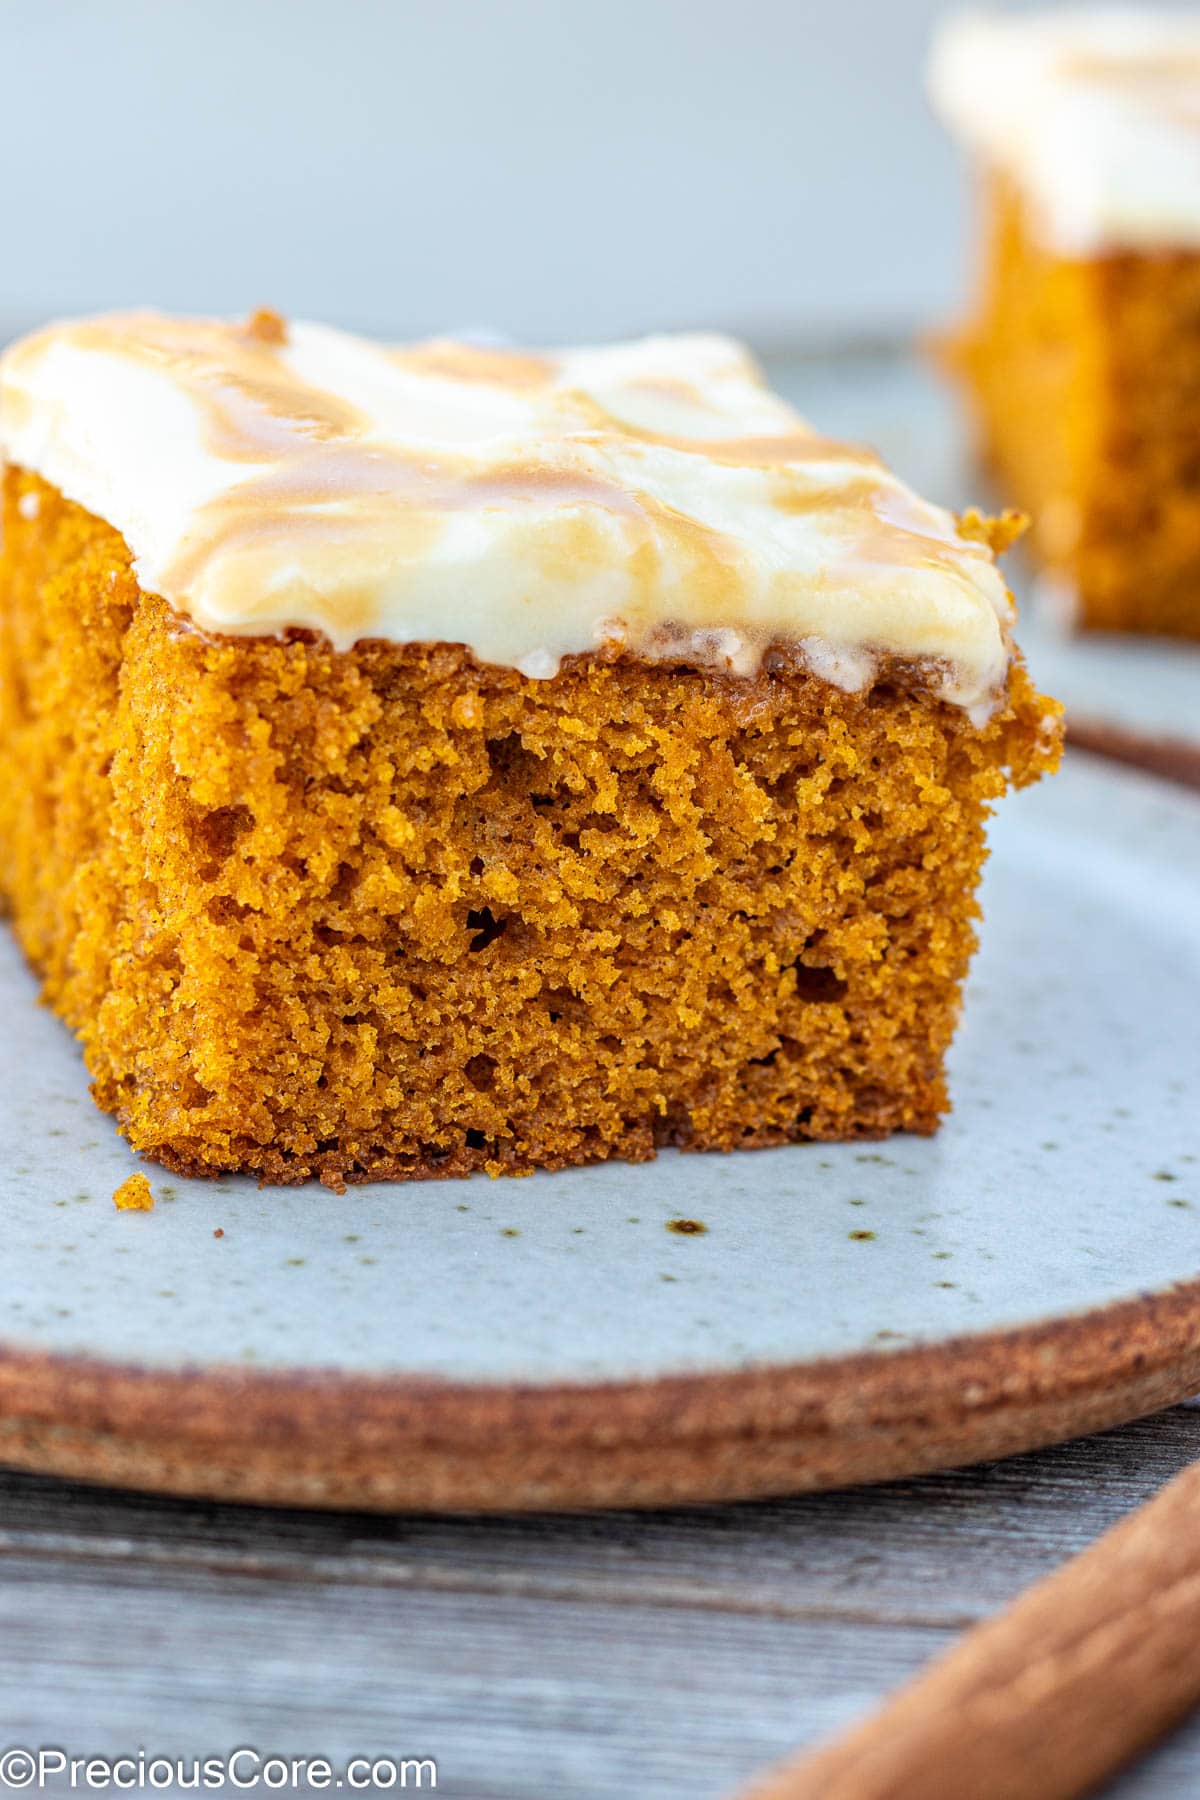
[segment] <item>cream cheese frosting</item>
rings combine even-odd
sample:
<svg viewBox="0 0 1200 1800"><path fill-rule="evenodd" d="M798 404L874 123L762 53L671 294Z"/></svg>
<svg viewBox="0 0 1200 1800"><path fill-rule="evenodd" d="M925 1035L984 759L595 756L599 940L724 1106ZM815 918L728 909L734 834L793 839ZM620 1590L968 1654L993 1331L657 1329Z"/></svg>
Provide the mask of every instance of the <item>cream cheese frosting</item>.
<svg viewBox="0 0 1200 1800"><path fill-rule="evenodd" d="M1200 14L1139 8L1074 10L1016 17L969 12L949 20L935 37L928 76L932 104L954 134L981 159L1013 179L1028 198L1041 239L1064 255L1089 256L1111 249L1200 245Z"/></svg>
<svg viewBox="0 0 1200 1800"><path fill-rule="evenodd" d="M209 633L264 635L311 628L343 651L362 639L461 642L482 661L515 667L530 678L552 678L565 656L609 649L754 673L770 643L798 646L814 673L848 690L868 686L884 657L916 664L933 690L983 721L1004 689L1012 606L989 549L961 535L952 515L919 499L870 452L826 441L764 384L747 352L722 336L686 335L542 354L439 341L391 348L324 326L258 315L246 324L130 313L53 326L11 346L0 360L0 451L121 531L140 583Z"/></svg>

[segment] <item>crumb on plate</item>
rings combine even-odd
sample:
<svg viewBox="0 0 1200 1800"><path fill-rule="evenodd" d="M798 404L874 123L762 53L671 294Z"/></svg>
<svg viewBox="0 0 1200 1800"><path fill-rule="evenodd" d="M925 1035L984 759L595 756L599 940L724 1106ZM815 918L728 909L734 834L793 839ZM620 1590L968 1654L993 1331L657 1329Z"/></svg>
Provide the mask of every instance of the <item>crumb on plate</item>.
<svg viewBox="0 0 1200 1800"><path fill-rule="evenodd" d="M116 1188L113 1195L113 1202L118 1210L149 1211L154 1208L154 1199L148 1178L142 1172L135 1172Z"/></svg>

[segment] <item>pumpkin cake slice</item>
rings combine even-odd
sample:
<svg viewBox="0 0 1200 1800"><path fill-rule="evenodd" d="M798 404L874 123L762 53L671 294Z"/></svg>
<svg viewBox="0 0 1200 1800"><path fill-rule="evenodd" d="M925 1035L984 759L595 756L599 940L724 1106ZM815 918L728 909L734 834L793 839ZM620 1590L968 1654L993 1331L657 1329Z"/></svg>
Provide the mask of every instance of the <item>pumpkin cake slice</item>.
<svg viewBox="0 0 1200 1800"><path fill-rule="evenodd" d="M929 83L935 107L970 155L979 177L979 270L969 319L944 342L945 360L965 391L981 450L1013 504L1029 509L1048 596L1067 624L1200 639L1200 18L1194 9L1099 8L1009 16L970 12L943 23L933 45Z"/></svg>
<svg viewBox="0 0 1200 1800"><path fill-rule="evenodd" d="M925 505L869 453L825 441L768 389L738 345L699 335L538 356L440 341L396 349L263 313L243 324L130 313L56 326L11 346L0 362L0 443L6 460L0 590L0 887L47 1000L80 1039L96 1097L139 1151L183 1173L251 1170L267 1181L397 1179L652 1157L658 1145L722 1149L933 1130L948 1104L942 1071L973 939L986 814L1000 793L1053 767L1060 737L1057 707L1034 693L1012 641L1013 608L993 558L1005 531Z"/></svg>

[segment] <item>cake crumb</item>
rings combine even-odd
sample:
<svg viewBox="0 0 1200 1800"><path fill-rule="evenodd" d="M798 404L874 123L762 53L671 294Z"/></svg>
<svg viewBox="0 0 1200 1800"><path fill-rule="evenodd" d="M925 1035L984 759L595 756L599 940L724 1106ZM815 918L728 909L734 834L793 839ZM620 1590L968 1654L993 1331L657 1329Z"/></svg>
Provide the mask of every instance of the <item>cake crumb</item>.
<svg viewBox="0 0 1200 1800"><path fill-rule="evenodd" d="M154 1198L148 1179L144 1173L136 1172L119 1185L113 1194L113 1202L118 1210L148 1211L154 1208Z"/></svg>
<svg viewBox="0 0 1200 1800"><path fill-rule="evenodd" d="M282 315L274 309L265 307L258 307L250 314L246 322L245 329L246 333L264 343L275 345L285 344L287 340L287 325Z"/></svg>
<svg viewBox="0 0 1200 1800"><path fill-rule="evenodd" d="M970 541L979 543L990 549L994 556L999 557L1012 547L1026 532L1031 522L1028 514L1013 508L1008 508L998 517L987 516L975 508L968 508L958 516L956 522L960 536Z"/></svg>
<svg viewBox="0 0 1200 1800"><path fill-rule="evenodd" d="M450 714L452 723L461 728L475 728L482 725L485 715L484 707L478 694L468 690L456 696L451 705Z"/></svg>

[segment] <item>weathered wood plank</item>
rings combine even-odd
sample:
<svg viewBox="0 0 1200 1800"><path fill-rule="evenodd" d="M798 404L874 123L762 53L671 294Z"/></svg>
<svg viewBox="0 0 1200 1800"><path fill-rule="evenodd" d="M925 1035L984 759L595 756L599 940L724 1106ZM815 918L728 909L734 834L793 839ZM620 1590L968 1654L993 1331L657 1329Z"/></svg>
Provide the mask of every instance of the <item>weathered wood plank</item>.
<svg viewBox="0 0 1200 1800"><path fill-rule="evenodd" d="M804 1733L839 1722L946 1638L918 1627L843 1626L834 1621L692 1614L631 1605L616 1612L584 1604L474 1595L444 1595L245 1580L232 1592L200 1578L138 1579L104 1570L101 1579L47 1577L43 1565L16 1563L0 1593L0 1691L14 1696L6 1711L15 1740L64 1739L100 1755L151 1742L167 1749L222 1751L242 1742L292 1755L419 1754L438 1758L445 1790L454 1794L719 1795Z"/></svg>
<svg viewBox="0 0 1200 1800"><path fill-rule="evenodd" d="M1072 1553L1200 1453L1200 1411L1182 1408L1102 1437L992 1466L872 1490L701 1512L500 1520L429 1519L285 1513L118 1495L12 1475L0 1476L0 1734L6 1742L63 1742L100 1753L155 1743L169 1752L224 1751L240 1741L293 1754L434 1754L442 1764L442 1791L490 1800L502 1795L690 1800L723 1794L753 1771L871 1704L953 1634ZM1121 1800L1158 1800L1200 1790L1200 1728L1189 1729L1115 1789Z"/></svg>
<svg viewBox="0 0 1200 1800"><path fill-rule="evenodd" d="M13 1552L61 1559L188 1567L222 1576L270 1574L280 1578L553 1595L757 1610L822 1609L952 1623L990 1609L1094 1537L1200 1453L1200 1410L1179 1408L1106 1435L1007 1462L849 1493L807 1496L794 1501L681 1512L475 1519L280 1512L124 1495L8 1474L0 1476L0 1563Z"/></svg>

